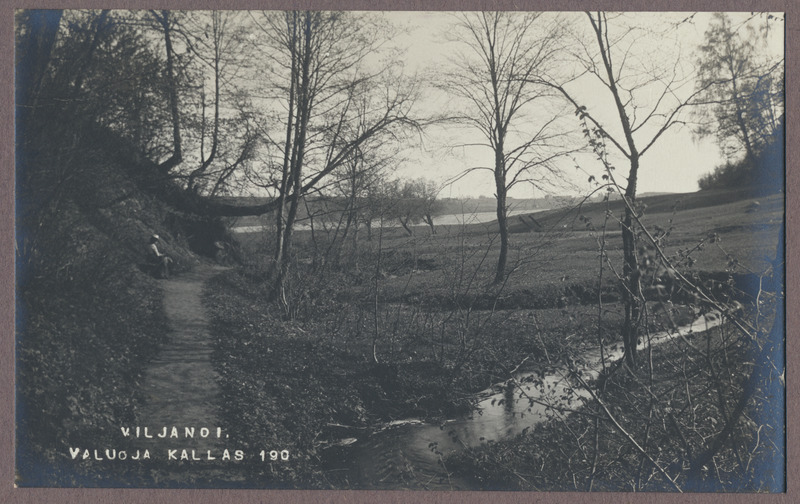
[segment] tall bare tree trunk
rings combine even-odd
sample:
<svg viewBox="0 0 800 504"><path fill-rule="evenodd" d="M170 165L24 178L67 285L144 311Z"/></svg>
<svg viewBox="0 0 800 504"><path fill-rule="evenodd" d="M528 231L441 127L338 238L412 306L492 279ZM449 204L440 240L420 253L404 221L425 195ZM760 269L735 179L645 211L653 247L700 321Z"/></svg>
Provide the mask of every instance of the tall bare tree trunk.
<svg viewBox="0 0 800 504"><path fill-rule="evenodd" d="M504 281L507 262L509 243L506 203L507 200L505 180L503 167L495 168L496 195L497 205L496 211L500 237L500 252L494 280L494 284L500 284ZM496 163L502 163L503 154L501 146L499 151L496 156Z"/></svg>
<svg viewBox="0 0 800 504"><path fill-rule="evenodd" d="M178 95L174 69L174 51L171 38L170 12L165 10L159 14L155 11L151 11L156 20L161 24L163 31L167 58L165 71L168 88L168 93L173 134L173 153L168 159L159 165L159 170L163 173L167 173L182 162L182 143L180 127L180 119L178 107Z"/></svg>
<svg viewBox="0 0 800 504"><path fill-rule="evenodd" d="M613 97L627 146L629 150L627 156L631 162L625 194L627 201L622 233L624 263L623 268L623 279L627 284L623 289L623 297L625 304L625 318L623 328L623 339L625 359L629 366L635 367L637 363L637 348L639 333L640 306L642 302L638 260L636 252L636 237L633 210L635 205L640 154L633 136L633 129L617 85L617 77L614 72L606 33L607 25L605 14L599 14L596 21L589 15L598 43L602 60L608 79L608 87Z"/></svg>
<svg viewBox="0 0 800 504"><path fill-rule="evenodd" d="M273 260L273 264L275 279L273 287L273 294L287 313L288 311L288 303L285 296L284 281L283 257L286 228L284 221L284 214L287 197L291 166L292 136L295 127L294 122L294 111L295 107L297 74L296 69L297 47L297 36L296 19L297 13L292 13L295 22L291 24L292 32L289 40L291 59L291 66L287 123L285 140L281 182L277 199L276 218L276 239Z"/></svg>
<svg viewBox="0 0 800 504"><path fill-rule="evenodd" d="M279 300L288 316L289 308L286 296L286 280L290 264L290 254L292 246L293 231L302 192L302 176L306 138L312 104L311 87L311 62L313 58L312 37L313 31L312 22L313 12L305 12L303 21L302 48L297 42L297 32L298 16L296 12L286 14L293 17L291 23L293 31L292 38L293 61L292 68L292 81L297 86L296 95L296 110L290 109L290 114L296 113L293 136L290 128L287 128L287 140L286 151L292 150L288 163L292 197L289 201L281 243L276 244L276 265L277 271L275 287ZM286 187L287 194L290 189Z"/></svg>
<svg viewBox="0 0 800 504"><path fill-rule="evenodd" d="M631 210L634 206L636 195L636 187L639 164L638 156L631 158L631 166L629 174L629 182L625 192L625 196L629 203L625 210L622 233L624 263L623 268L623 277L628 284L623 291L623 296L625 307L625 316L623 328L623 341L626 361L630 367L635 367L637 362L637 349L642 295L636 248L636 238L634 228L634 217Z"/></svg>

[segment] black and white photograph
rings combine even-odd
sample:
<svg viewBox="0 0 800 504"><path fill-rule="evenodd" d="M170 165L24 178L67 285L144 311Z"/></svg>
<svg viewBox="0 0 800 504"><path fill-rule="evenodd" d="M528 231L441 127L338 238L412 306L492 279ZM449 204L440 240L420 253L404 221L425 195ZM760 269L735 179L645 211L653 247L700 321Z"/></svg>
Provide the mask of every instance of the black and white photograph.
<svg viewBox="0 0 800 504"><path fill-rule="evenodd" d="M14 485L18 488L106 489L405 490L410 497L461 491L670 493L701 492L781 494L787 490L785 74L785 12L275 10L81 9L14 10L15 316Z"/></svg>

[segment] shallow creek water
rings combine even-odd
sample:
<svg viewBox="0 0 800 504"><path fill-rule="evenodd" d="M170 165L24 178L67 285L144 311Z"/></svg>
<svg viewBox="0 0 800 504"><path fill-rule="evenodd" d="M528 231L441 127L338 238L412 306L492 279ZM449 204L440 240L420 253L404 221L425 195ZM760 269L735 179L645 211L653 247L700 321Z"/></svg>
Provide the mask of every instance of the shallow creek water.
<svg viewBox="0 0 800 504"><path fill-rule="evenodd" d="M576 386L569 378L567 368L549 370L545 374L521 373L508 382L494 386L480 393L478 405L471 414L436 425L414 420L392 422L376 432L358 439L354 438L340 440L338 447L330 448L328 469L331 479L346 487L372 489L405 489L470 490L470 483L449 473L444 463L446 456L457 451L516 436L557 415L567 415L582 405L583 400L591 397L588 391ZM581 369L584 381L596 380L603 366L623 358L623 349L619 346L604 350L603 356L599 348L587 351L574 360L576 368ZM712 312L675 331L650 335L649 344L656 345L681 336L705 331L720 324L721 318L717 312ZM642 341L640 349L646 348L648 341Z"/></svg>

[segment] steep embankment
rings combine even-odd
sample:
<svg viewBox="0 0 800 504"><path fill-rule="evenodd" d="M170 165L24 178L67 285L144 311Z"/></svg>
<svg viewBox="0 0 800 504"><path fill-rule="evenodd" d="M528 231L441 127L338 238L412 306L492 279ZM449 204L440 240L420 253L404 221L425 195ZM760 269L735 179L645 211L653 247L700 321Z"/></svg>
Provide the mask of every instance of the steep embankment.
<svg viewBox="0 0 800 504"><path fill-rule="evenodd" d="M95 129L75 132L75 144L53 144L22 149L17 152L17 251L17 485L42 486L114 484L114 463L73 460L69 448L125 448L118 429L135 421L134 411L142 401L142 369L166 340L167 327L161 282L151 277L145 262L145 243L152 232L161 235L180 272L190 271L199 260L190 248L192 217L175 211L153 181L152 165L137 163L126 145L111 134Z"/></svg>

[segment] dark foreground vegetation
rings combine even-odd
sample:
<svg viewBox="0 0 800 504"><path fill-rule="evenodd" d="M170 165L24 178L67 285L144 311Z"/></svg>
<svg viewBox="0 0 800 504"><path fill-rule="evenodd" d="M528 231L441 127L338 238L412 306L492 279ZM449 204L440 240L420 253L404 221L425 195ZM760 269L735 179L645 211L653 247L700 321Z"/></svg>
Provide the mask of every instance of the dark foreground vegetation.
<svg viewBox="0 0 800 504"><path fill-rule="evenodd" d="M435 423L466 414L477 399L475 393L522 373L570 366L585 349L618 346L623 311L614 274L598 278L598 230L588 223L598 222L609 205L596 203L579 209L553 211L535 216L550 232L515 234L515 270L503 286L492 286L492 225L446 228L431 236L420 227L412 238L395 227L357 245L324 242L321 234L304 233L294 260L299 264L287 293L290 305L298 308L288 316L269 300L269 271L263 260L265 244L261 233L240 235L245 266L217 277L208 287L207 298L219 344L216 359L226 396L226 427L256 447L268 443L287 446L298 456L290 463L272 466L258 478L265 486L362 487L372 482L342 481L329 466L330 457L340 457L348 450L330 448L344 438L362 438L395 420L413 418ZM597 397L571 416L553 415L553 420L521 437L498 442L448 457L446 470L470 482L468 488L547 490L699 490L776 490L782 483L782 420L778 413L782 390L774 368L757 377L752 371L782 360L782 325L773 321L778 299L767 250L775 250L782 216L781 196L760 198L757 212L749 211L756 200L741 192L719 191L710 196L695 194L653 197L645 222L669 234L663 243L671 256L684 257L685 275L734 308L723 316L750 321L758 327L756 341L744 335L729 321L720 328L655 347L636 371L609 364L603 384L575 382L575 388L595 391ZM676 328L711 308L677 286L671 297L646 303L647 334ZM719 436L720 444L698 470L695 463ZM633 438L654 458L651 462L632 442ZM658 471L656 464L669 473L673 483ZM608 255L618 253L610 241ZM529 400L520 390L517 400ZM626 427L623 435L613 422Z"/></svg>
<svg viewBox="0 0 800 504"><path fill-rule="evenodd" d="M109 152L93 143L82 145L82 155L73 161L82 166L69 181L48 178L52 173L44 169L57 153L46 150L22 159L19 167L18 210L19 254L17 260L17 379L18 485L82 485L98 483L98 474L75 474L75 464L66 460L70 446L119 446L118 426L132 421L135 408L141 399L139 389L142 368L153 358L167 335L161 288L145 262L145 243L151 233L157 232L166 238L178 272L190 268L195 260L178 228L169 228L170 215L165 204L141 191Z"/></svg>

